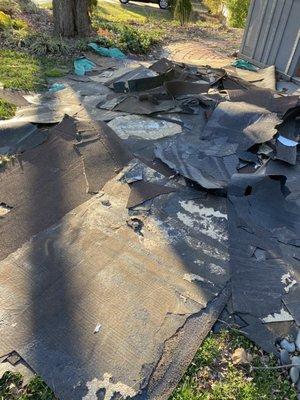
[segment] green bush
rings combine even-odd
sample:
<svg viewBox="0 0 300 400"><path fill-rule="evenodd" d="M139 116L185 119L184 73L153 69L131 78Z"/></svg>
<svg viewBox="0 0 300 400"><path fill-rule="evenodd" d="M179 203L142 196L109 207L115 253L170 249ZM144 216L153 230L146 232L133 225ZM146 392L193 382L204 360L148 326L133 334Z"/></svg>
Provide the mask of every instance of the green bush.
<svg viewBox="0 0 300 400"><path fill-rule="evenodd" d="M27 29L28 27L27 23L23 20L18 18L14 18L12 17L8 14L2 11L0 11L0 30L2 31L6 31L12 29L19 30L23 29Z"/></svg>
<svg viewBox="0 0 300 400"><path fill-rule="evenodd" d="M94 22L94 26L97 30L100 28L110 33L109 37L100 36L95 40L101 45L107 47L116 47L120 49L125 52L129 52L139 54L146 54L150 50L151 46L157 43L161 40L161 32L158 30L147 30L140 27L136 28L128 24L121 22L108 22L104 20L98 19Z"/></svg>
<svg viewBox="0 0 300 400"><path fill-rule="evenodd" d="M17 30L26 29L28 29L28 25L26 21L22 20L23 19L15 18L17 19L12 19L12 27Z"/></svg>
<svg viewBox="0 0 300 400"><path fill-rule="evenodd" d="M174 11L174 15L175 19L179 20L181 25L183 26L185 24L189 21L192 10L192 5L190 0L177 0L176 3Z"/></svg>
<svg viewBox="0 0 300 400"><path fill-rule="evenodd" d="M0 11L0 30L5 30L11 28L12 24L12 20L10 16L2 11Z"/></svg>
<svg viewBox="0 0 300 400"><path fill-rule="evenodd" d="M222 6L224 4L224 0L203 0L203 3L208 9L211 13L217 15L221 12Z"/></svg>
<svg viewBox="0 0 300 400"><path fill-rule="evenodd" d="M248 11L250 0L226 0L226 5L228 9L229 13L229 21L228 19L229 26L237 28L244 28L246 22Z"/></svg>
<svg viewBox="0 0 300 400"><path fill-rule="evenodd" d="M0 11L1 11L12 16L12 15L21 11L21 9L17 1L13 0L0 0Z"/></svg>
<svg viewBox="0 0 300 400"><path fill-rule="evenodd" d="M216 15L221 14L223 5L228 9L229 16L228 21L228 25L235 28L244 28L246 22L248 11L250 0L203 0L204 5L208 8L211 13Z"/></svg>
<svg viewBox="0 0 300 400"><path fill-rule="evenodd" d="M81 52L87 50L87 46L88 40L84 39L75 41L55 37L45 33L29 33L22 41L22 43L29 53L40 56L61 57L73 55Z"/></svg>
<svg viewBox="0 0 300 400"><path fill-rule="evenodd" d="M144 54L148 52L153 44L157 43L158 40L155 34L150 34L146 31L129 26L124 25L119 31L119 39L117 43L118 47L119 47L125 51L128 51L133 53Z"/></svg>

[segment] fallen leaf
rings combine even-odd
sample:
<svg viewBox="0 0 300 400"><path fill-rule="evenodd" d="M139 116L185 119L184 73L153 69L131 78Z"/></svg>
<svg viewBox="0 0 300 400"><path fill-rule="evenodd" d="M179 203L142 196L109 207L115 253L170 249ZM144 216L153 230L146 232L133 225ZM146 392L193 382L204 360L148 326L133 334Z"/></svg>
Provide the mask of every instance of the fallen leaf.
<svg viewBox="0 0 300 400"><path fill-rule="evenodd" d="M246 352L244 348L239 348L235 350L232 356L232 360L234 365L245 364L249 364L251 363L253 359L252 355Z"/></svg>

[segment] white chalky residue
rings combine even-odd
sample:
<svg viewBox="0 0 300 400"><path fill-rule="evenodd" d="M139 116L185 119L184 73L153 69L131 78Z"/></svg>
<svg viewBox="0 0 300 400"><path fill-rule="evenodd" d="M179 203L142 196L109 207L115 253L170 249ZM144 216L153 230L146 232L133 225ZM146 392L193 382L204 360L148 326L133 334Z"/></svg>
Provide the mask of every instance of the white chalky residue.
<svg viewBox="0 0 300 400"><path fill-rule="evenodd" d="M194 263L198 265L208 269L211 273L218 275L225 275L226 272L225 271L222 267L213 263L206 264L204 261L199 260L195 260Z"/></svg>
<svg viewBox="0 0 300 400"><path fill-rule="evenodd" d="M260 320L265 323L279 322L288 321L293 321L294 319L286 310L282 308L280 312L281 313L277 313L271 314Z"/></svg>
<svg viewBox="0 0 300 400"><path fill-rule="evenodd" d="M83 397L83 400L98 400L97 393L100 389L105 389L105 393L104 400L109 400L113 397L115 393L119 393L124 399L133 397L138 393L134 389L120 382L115 383L111 382L112 377L109 373L105 373L102 380L95 378L91 381L87 382L86 385L88 389L88 393Z"/></svg>
<svg viewBox="0 0 300 400"><path fill-rule="evenodd" d="M194 223L195 221L191 217L184 213L179 212L178 211L177 216L181 222L182 222L187 226L192 228L194 227Z"/></svg>
<svg viewBox="0 0 300 400"><path fill-rule="evenodd" d="M183 131L181 125L175 123L162 120L156 120L152 118L136 115L128 115L124 116L118 117L109 122L108 124L117 134L121 139L125 140L131 137L140 137L146 140L154 140L174 135Z"/></svg>
<svg viewBox="0 0 300 400"><path fill-rule="evenodd" d="M199 276L200 275L192 274L184 274L184 275L183 279L190 282L196 281L205 282L205 279Z"/></svg>
<svg viewBox="0 0 300 400"><path fill-rule="evenodd" d="M207 217L223 218L227 220L227 214L222 213L219 211L212 208L206 208L202 206L197 205L194 201L190 200L191 201L180 201L180 204L183 209L193 214L197 212L200 216Z"/></svg>
<svg viewBox="0 0 300 400"><path fill-rule="evenodd" d="M201 276L194 274L184 274L183 279L191 283L196 281L201 282L205 282L210 284L214 286L214 283L210 281L207 279L201 277Z"/></svg>
<svg viewBox="0 0 300 400"><path fill-rule="evenodd" d="M285 287L284 289L287 294L291 288L296 284L297 284L297 282L296 280L292 278L290 273L286 273L288 274L283 274L281 278L281 282L285 285Z"/></svg>
<svg viewBox="0 0 300 400"><path fill-rule="evenodd" d="M206 255L213 258L224 261L229 261L229 257L228 253L226 253L215 247L210 246L208 243L204 243L200 241L199 241L195 243L195 239L188 236L186 236L186 240L188 244L192 247L200 250Z"/></svg>
<svg viewBox="0 0 300 400"><path fill-rule="evenodd" d="M218 275L225 275L226 272L225 271L221 266L211 263L208 266L209 269L211 273Z"/></svg>
<svg viewBox="0 0 300 400"><path fill-rule="evenodd" d="M227 215L222 213L219 211L212 208L206 208L202 206L197 205L194 201L180 201L181 206L188 214L182 212L178 212L177 215L178 219L186 225L186 226L196 228L202 233L214 239L221 241L226 241L228 236L226 230L221 230L219 226L215 223L214 219L223 219L227 220Z"/></svg>

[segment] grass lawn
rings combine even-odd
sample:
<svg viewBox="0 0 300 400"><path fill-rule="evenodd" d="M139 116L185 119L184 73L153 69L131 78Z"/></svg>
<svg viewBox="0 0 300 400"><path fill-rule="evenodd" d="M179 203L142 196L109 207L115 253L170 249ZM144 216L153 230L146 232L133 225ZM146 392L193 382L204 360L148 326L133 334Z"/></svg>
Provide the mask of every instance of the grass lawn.
<svg viewBox="0 0 300 400"><path fill-rule="evenodd" d="M62 68L57 67L55 61L44 58L33 56L20 51L6 50L0 50L0 85L5 88L16 89L31 91L44 90L47 84L46 77L58 77L63 75L67 71ZM13 117L16 111L16 107L0 98L0 119L8 119Z"/></svg>
<svg viewBox="0 0 300 400"><path fill-rule="evenodd" d="M133 22L142 24L148 22L170 22L172 19L171 13L167 10L163 10L141 3L131 3L126 5L116 4L111 3L103 1L99 1L97 6L96 13L100 15L105 19L112 22Z"/></svg>
<svg viewBox="0 0 300 400"><path fill-rule="evenodd" d="M21 89L31 91L39 89L45 82L43 69L41 62L38 58L19 51L5 50L0 50L0 83L6 88Z"/></svg>
<svg viewBox="0 0 300 400"><path fill-rule="evenodd" d="M16 106L12 104L0 99L0 120L12 118L14 115L16 110Z"/></svg>
<svg viewBox="0 0 300 400"><path fill-rule="evenodd" d="M252 369L252 367L264 368L278 366L276 356L267 356L261 351L250 341L241 334L231 331L224 331L219 334L210 334L204 341L178 387L173 394L170 400L296 400L297 396L288 379L287 371L272 369ZM243 348L254 358L250 365L234 365L232 361L232 355L237 348Z"/></svg>
<svg viewBox="0 0 300 400"><path fill-rule="evenodd" d="M181 382L169 400L297 400L296 394L289 381L285 371L273 369L266 369L252 370L251 367L272 367L278 365L275 357L266 355L255 347L253 343L240 334L232 331L224 331L219 334L211 334L206 338ZM22 387L22 378L19 374L6 373L0 380L0 399L11 400L56 400L54 395L38 376L32 382L26 387ZM242 347L254 358L250 365L232 365L232 355L235 350ZM11 395L13 390L16 395Z"/></svg>
<svg viewBox="0 0 300 400"><path fill-rule="evenodd" d="M43 80L42 68L39 61L34 57L17 51L5 50L0 50L0 84L5 88L29 90L34 90L40 87ZM14 116L16 109L14 105L0 99L0 119L8 119Z"/></svg>

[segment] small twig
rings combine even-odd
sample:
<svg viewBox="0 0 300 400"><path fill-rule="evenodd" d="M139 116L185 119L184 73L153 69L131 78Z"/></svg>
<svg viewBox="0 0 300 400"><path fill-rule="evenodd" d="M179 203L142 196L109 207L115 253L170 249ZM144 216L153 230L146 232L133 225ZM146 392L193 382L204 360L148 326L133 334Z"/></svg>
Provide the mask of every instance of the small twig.
<svg viewBox="0 0 300 400"><path fill-rule="evenodd" d="M294 366L298 366L299 368L300 364L288 364L286 365L277 366L269 367L271 366L261 367L252 367L253 370L265 370L263 369L271 370L282 369L289 368Z"/></svg>
<svg viewBox="0 0 300 400"><path fill-rule="evenodd" d="M228 327L232 330L243 334L246 335L246 332L243 331L233 327L233 326L225 321L224 321L220 319L219 319L216 321L220 322Z"/></svg>

